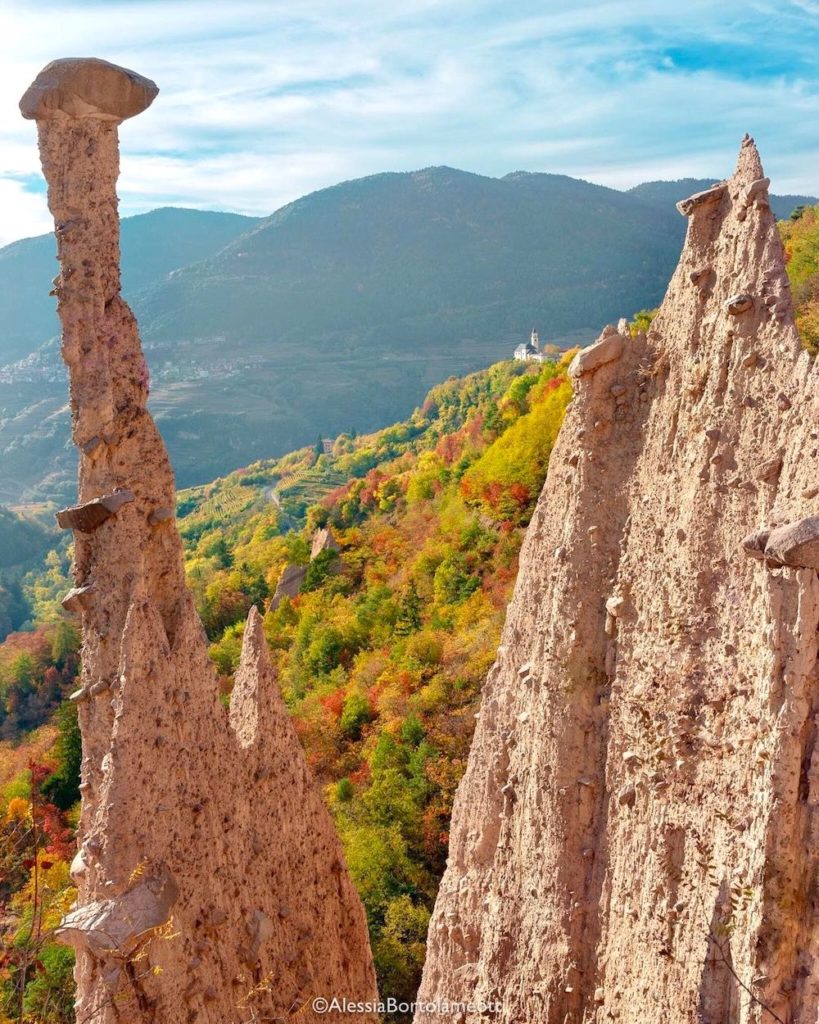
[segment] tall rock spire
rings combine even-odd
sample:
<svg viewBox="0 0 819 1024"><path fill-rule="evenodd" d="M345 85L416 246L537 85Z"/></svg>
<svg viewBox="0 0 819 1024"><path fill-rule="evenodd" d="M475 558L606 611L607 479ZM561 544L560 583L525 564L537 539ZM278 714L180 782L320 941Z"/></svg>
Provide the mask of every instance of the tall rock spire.
<svg viewBox="0 0 819 1024"><path fill-rule="evenodd" d="M55 223L61 272L54 285L63 329L62 352L69 370L74 441L80 451L79 504L58 514L60 525L75 530L75 587L63 603L83 616L82 687L76 692L83 738L81 844L71 870L79 889L78 905L63 922L59 934L77 950L77 1021L218 1024L297 1017L301 1021L350 1019L339 1013L313 1013L312 997L373 1000L376 989L363 909L351 883L338 839L307 768L272 674L257 612L251 611L230 714L222 707L202 628L185 585L180 539L174 522L175 494L169 458L147 407L148 375L134 317L120 296L117 126L152 103L157 86L134 73L93 58L55 61L43 70L20 102L23 116L37 120L40 151Z"/></svg>
<svg viewBox="0 0 819 1024"><path fill-rule="evenodd" d="M450 857L430 927L427 959L419 999L495 1003L495 1024L584 1024L609 1021L815 1024L819 989L819 913L814 893L819 860L819 798L817 628L819 624L819 374L795 331L783 255L758 152L746 137L734 177L679 204L690 223L681 260L648 335L622 336L612 327L571 366L575 391L523 549L520 573L495 666L487 679L473 747L452 816ZM433 1024L436 1016L420 1010L417 1024ZM467 1010L460 1019L472 1024L486 1018Z"/></svg>

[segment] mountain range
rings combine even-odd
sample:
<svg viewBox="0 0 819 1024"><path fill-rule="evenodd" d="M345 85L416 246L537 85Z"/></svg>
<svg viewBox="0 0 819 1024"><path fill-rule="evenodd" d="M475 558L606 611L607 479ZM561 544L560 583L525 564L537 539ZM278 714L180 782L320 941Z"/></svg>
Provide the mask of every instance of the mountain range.
<svg viewBox="0 0 819 1024"><path fill-rule="evenodd" d="M659 302L680 251L685 225L673 202L712 183L701 179L645 183L625 193L561 175L519 172L497 179L440 166L410 173L387 173L347 182L306 196L263 219L192 210L164 209L122 221L123 291L138 315L152 376L152 402L181 485L201 483L253 459L273 456L345 430L371 431L408 413L433 383L485 366L505 356L536 325L544 341L564 346L590 340L604 323ZM57 269L51 235L15 242L0 253L0 501L72 497L74 466L50 280ZM783 218L812 196L772 197L775 213Z"/></svg>

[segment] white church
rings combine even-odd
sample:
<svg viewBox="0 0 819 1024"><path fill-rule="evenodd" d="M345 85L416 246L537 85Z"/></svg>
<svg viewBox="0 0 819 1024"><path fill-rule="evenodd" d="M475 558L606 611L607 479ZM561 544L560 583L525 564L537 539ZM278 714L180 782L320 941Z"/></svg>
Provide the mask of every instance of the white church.
<svg viewBox="0 0 819 1024"><path fill-rule="evenodd" d="M520 344L514 349L514 359L518 361L541 363L545 361L546 357L544 353L540 351L540 347L539 336L537 330L533 328L528 342Z"/></svg>

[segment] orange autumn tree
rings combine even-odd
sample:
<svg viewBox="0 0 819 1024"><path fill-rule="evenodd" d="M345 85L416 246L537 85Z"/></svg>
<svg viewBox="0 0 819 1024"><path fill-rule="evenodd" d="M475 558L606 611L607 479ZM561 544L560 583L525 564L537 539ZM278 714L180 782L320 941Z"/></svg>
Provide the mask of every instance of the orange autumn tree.
<svg viewBox="0 0 819 1024"><path fill-rule="evenodd" d="M33 1022L37 1024L69 1024L73 1019L73 998L71 985L73 951L53 940L54 931L74 900L76 894L69 876L69 864L74 852L73 831L63 813L45 797L46 783L54 774L54 765L30 762L26 778L19 780L19 794L10 797L3 808L0 823L0 897L3 901L3 952L0 958L0 1021Z"/></svg>

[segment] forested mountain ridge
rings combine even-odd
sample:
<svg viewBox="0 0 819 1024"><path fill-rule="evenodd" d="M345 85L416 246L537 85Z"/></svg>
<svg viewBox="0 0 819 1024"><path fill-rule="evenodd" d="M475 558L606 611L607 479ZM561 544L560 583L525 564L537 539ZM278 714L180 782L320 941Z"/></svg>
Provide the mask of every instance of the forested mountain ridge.
<svg viewBox="0 0 819 1024"><path fill-rule="evenodd" d="M683 178L671 181L659 180L642 183L628 190L628 194L634 196L659 207L667 207L676 203L679 199L707 189L720 179L714 178ZM784 194L770 196L771 209L779 220L787 220L796 208L815 204L816 197Z"/></svg>
<svg viewBox="0 0 819 1024"><path fill-rule="evenodd" d="M0 505L0 644L12 630L23 628L29 620L30 610L21 586L21 579L26 569L37 562L54 543L56 537L38 521L12 512Z"/></svg>
<svg viewBox="0 0 819 1024"><path fill-rule="evenodd" d="M130 301L142 290L164 278L169 272L208 257L257 224L257 219L236 214L169 207L122 219L122 274L124 294ZM44 343L60 333L53 299L49 297L50 283L57 270L55 241L52 233L16 241L0 249L0 367L31 355Z"/></svg>
<svg viewBox="0 0 819 1024"><path fill-rule="evenodd" d="M590 341L602 324L628 310L657 305L678 254L685 226L673 203L686 194L687 183L672 184L661 198L653 187L626 193L559 175L517 172L498 180L442 166L411 172L373 175L312 193L260 221L186 211L163 211L123 221L123 274L126 294L138 315L152 378L152 410L160 422L181 486L202 483L250 461L294 450L320 434L331 438L346 430L372 431L409 414L431 386L451 375L463 375L504 358L536 325L544 339L565 346ZM0 249L0 498L70 496L75 472L68 437L64 374L55 342L38 347L56 334L52 300L46 297L55 268L53 239L43 237ZM37 250L37 277L30 261Z"/></svg>

